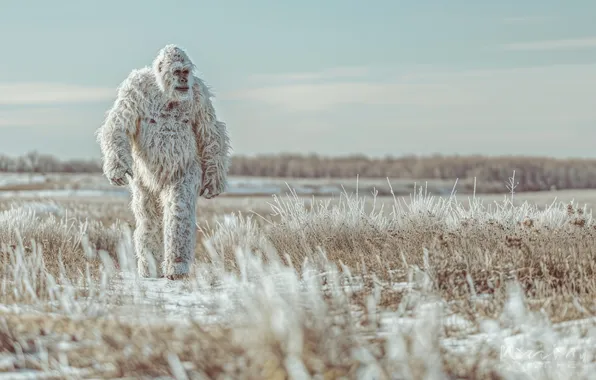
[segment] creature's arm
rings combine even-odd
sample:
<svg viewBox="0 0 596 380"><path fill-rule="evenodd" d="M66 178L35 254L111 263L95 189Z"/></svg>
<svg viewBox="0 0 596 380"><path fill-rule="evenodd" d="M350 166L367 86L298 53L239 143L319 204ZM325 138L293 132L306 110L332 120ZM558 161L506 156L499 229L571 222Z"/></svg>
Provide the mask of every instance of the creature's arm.
<svg viewBox="0 0 596 380"><path fill-rule="evenodd" d="M112 107L108 112L105 120L103 124L98 130L96 135L103 157L103 170L110 183L114 185L121 186L128 184L127 174L132 177L132 166L133 162L131 148L130 136L134 135L136 131L139 118L139 105L137 93L138 79L134 72L119 86L117 98Z"/></svg>
<svg viewBox="0 0 596 380"><path fill-rule="evenodd" d="M209 199L218 195L225 191L227 184L227 178L230 162L230 154L231 146L226 124L217 119L211 99L213 96L206 85L200 79L195 78L199 94L197 117L194 124L194 130L197 141L197 145L203 174L201 189L199 195L204 196Z"/></svg>

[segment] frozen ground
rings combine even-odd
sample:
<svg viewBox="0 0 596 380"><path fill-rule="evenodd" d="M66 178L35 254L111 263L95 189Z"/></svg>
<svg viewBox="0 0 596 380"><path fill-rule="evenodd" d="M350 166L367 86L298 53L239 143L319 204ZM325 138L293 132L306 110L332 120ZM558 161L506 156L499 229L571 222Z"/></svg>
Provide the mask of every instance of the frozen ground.
<svg viewBox="0 0 596 380"><path fill-rule="evenodd" d="M448 302L432 299L417 302L409 311L396 311L379 310L374 317L377 328L363 332L371 339L384 338L394 350L395 361L423 360L426 366L437 366L434 379L443 379L440 369L442 362L437 352L463 361L476 359L483 351L497 353L493 367L504 379L588 379L596 368L594 360L596 318L585 318L551 324L540 317L539 313L531 313L524 307L521 294L512 290L503 316L513 319L512 327L504 328L499 320L485 320L480 327L462 315L454 313ZM201 276L197 276L197 281L175 282L162 279L140 279L132 273L119 274L106 285L96 284L96 295L74 301L73 295L82 289L62 289L51 314L43 310L47 305L0 305L0 321L3 314L20 315L42 313L50 318L54 315L66 315L76 319L117 318L137 326L177 326L181 328L197 326L207 330L211 326L254 324L262 324L261 329L273 329L284 337L297 327L291 315L301 309L307 309L324 314L320 309L322 301L315 292L337 293L339 289L324 285L319 291L313 289L313 279L306 274L300 278L294 272L283 269L278 271L264 270L257 279L222 277L222 284L210 285L201 282ZM95 372L90 368L77 368L66 361L52 365L43 350L26 353L30 362L37 361L41 369L16 369L24 359L14 354L0 352L0 379L21 379L65 377L86 378ZM66 353L106 344L99 335L94 339L72 339L50 333L44 337L49 351ZM394 287L411 298L423 297L424 292L414 283L401 283ZM371 310L353 309L349 312L356 322ZM358 378L379 379L373 364L369 373L361 374ZM344 288L341 292L359 292L364 287L355 281L349 290ZM403 344L403 338L415 339L408 350ZM435 334L443 335L442 331L449 331L449 336L437 340ZM196 367L188 360L183 367L189 370ZM361 361L366 362L367 350L363 349ZM271 309L260 309L265 299ZM43 339L39 339L37 344L43 348ZM319 278L321 273L311 274Z"/></svg>
<svg viewBox="0 0 596 380"><path fill-rule="evenodd" d="M31 174L9 173L0 173L0 187L4 187L17 185L28 184L35 184L46 183L46 176L39 174Z"/></svg>
<svg viewBox="0 0 596 380"><path fill-rule="evenodd" d="M94 174L26 174L0 173L0 192L6 197L29 194L40 194L56 196L82 195L87 196L89 191L104 192L111 191L107 194L113 195L129 193L126 188L119 189L111 186L103 176ZM287 191L289 182L298 193L307 195L316 194L328 194L342 192L341 184L319 181L300 183L301 181L291 180L244 177L232 177L229 181L228 195L267 195L281 193Z"/></svg>
<svg viewBox="0 0 596 380"><path fill-rule="evenodd" d="M344 191L351 193L357 192L370 198L376 190L380 201L389 205L393 202L388 181L382 179L295 179L247 177L231 177L228 191L214 202L218 204L223 197L227 199L223 202L247 203L242 200L263 199L259 202L266 205L266 199L273 195L284 195L292 190L301 196L309 197L316 196L319 200L328 197L338 198ZM103 176L95 174L22 174L0 173L0 200L9 201L13 199L107 199L128 199L130 194L127 188L119 188L110 185ZM573 202L590 207L596 207L596 190L590 189L570 190L526 192L516 194L515 201L520 204L526 201L543 206L548 206L554 202ZM409 180L391 180L389 182L396 195L406 197L412 193L414 186L425 186L429 194L446 196L454 190L454 184L447 181L432 181L416 184ZM502 201L506 194L482 194L482 198L487 202ZM455 186L456 192L462 201L471 195L460 186ZM230 199L237 198L237 202Z"/></svg>
<svg viewBox="0 0 596 380"><path fill-rule="evenodd" d="M571 203L542 208L526 203L488 202L491 208L474 200L466 207L451 198L435 198L419 193L405 202L394 200L381 202L388 210L380 210L380 202L344 197L329 203L316 201L309 205L297 192L286 199L263 197L249 208L269 201L273 220L246 217L245 196L200 203L198 213L205 237L197 249L197 266L188 280L139 279L135 274L129 230L119 235L93 220L128 220L126 195L88 194L79 198L45 195L51 199L4 198L11 206L0 209L0 379L39 378L119 378L244 378L479 379L589 379L594 372L596 342L594 250L595 224L590 211ZM219 221L206 228L206 219Z"/></svg>
<svg viewBox="0 0 596 380"><path fill-rule="evenodd" d="M4 197L25 196L53 196L57 197L99 195L105 193L111 196L123 195L129 193L126 188L113 188L101 174L26 174L0 173L0 196ZM370 194L375 189L381 193L388 194L390 190L387 180L381 179L366 179L358 181L357 179L309 179L245 177L230 177L229 186L225 196L251 196L281 194L286 193L290 187L299 195L339 195L343 190L353 191L357 187L362 191ZM433 180L426 185L436 194L450 194L453 185L448 181L441 181ZM399 194L407 194L411 191L414 184L408 180L391 181L395 192Z"/></svg>

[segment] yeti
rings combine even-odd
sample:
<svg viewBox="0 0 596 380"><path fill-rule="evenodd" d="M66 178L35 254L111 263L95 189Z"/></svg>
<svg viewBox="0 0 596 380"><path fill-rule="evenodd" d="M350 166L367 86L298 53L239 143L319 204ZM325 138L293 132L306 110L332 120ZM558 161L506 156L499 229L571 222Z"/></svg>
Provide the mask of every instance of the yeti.
<svg viewBox="0 0 596 380"><path fill-rule="evenodd" d="M210 199L226 191L230 144L226 124L218 120L211 100L213 96L208 87L194 72L195 66L185 50L175 45L168 45L160 50L152 66L133 70L118 88L117 98L96 134L102 153L103 171L111 184L117 186L130 186L132 198L131 206L136 222L133 238L139 275L143 277L165 277L171 280L181 278L188 274L193 261L196 242L196 203L199 196Z"/></svg>

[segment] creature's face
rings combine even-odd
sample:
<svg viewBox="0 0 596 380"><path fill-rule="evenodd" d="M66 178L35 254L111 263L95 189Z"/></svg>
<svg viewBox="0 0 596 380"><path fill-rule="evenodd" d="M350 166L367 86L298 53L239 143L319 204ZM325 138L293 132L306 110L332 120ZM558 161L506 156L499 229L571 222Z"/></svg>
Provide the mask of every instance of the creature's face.
<svg viewBox="0 0 596 380"><path fill-rule="evenodd" d="M170 100L181 101L187 100L192 98L193 77L192 73L194 65L186 53L180 48L173 45L168 45L161 50L154 63L154 73L161 89Z"/></svg>
<svg viewBox="0 0 596 380"><path fill-rule="evenodd" d="M164 74L164 78L169 84L170 89L169 91L174 100L184 100L192 97L192 85L193 85L192 67L187 64L179 64L177 63L170 66L168 71Z"/></svg>

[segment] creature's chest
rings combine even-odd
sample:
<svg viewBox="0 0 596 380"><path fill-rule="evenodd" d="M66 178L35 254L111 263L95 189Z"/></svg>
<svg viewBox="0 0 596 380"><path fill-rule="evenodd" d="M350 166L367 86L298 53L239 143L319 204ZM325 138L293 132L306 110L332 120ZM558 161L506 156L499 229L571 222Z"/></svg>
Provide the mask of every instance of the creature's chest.
<svg viewBox="0 0 596 380"><path fill-rule="evenodd" d="M185 154L196 151L196 141L194 137L192 126L192 116L190 111L182 107L171 106L172 105L152 105L148 107L141 121L141 129L139 134L144 150L151 154L165 153L172 154Z"/></svg>

